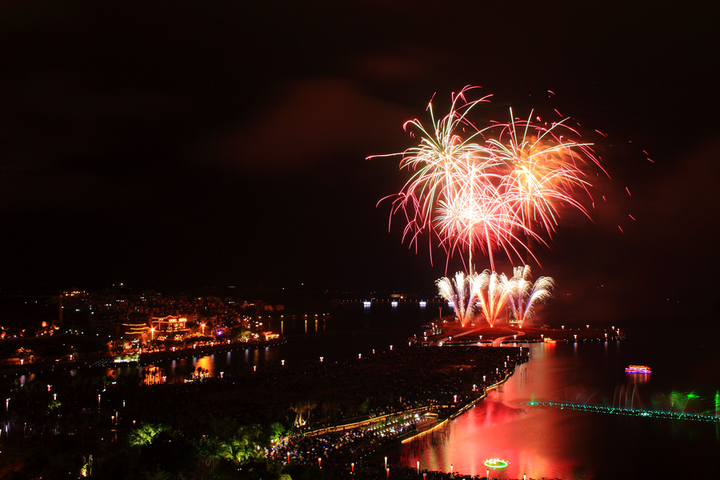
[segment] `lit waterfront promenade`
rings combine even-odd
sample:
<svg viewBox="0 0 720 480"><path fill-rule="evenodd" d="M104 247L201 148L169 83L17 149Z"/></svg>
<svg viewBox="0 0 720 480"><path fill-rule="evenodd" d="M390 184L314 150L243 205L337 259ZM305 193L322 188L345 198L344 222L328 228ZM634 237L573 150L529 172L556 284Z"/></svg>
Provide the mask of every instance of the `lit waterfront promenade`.
<svg viewBox="0 0 720 480"><path fill-rule="evenodd" d="M487 392L498 387L507 381L514 372L514 368L507 370L491 384L484 385L482 389L473 389L475 396L463 396L462 401L457 395L447 404L433 402L428 405L372 416L357 420L298 433L287 437L272 449L271 456L287 465L303 465L308 468L317 465L332 469L335 478L360 479L367 480L381 478L437 480L452 479L479 479L479 476L462 475L457 472L444 472L423 470L419 468L403 467L389 463L386 456L383 464L382 457L388 447L397 445L397 441L406 443L419 436L427 434L443 426L486 397ZM458 346L443 348L445 352L468 352L473 350L491 355L495 352L503 353L502 358L507 358L506 354L511 352L512 366L527 361L526 352L521 349L484 348ZM424 352L436 347L426 347L416 351Z"/></svg>

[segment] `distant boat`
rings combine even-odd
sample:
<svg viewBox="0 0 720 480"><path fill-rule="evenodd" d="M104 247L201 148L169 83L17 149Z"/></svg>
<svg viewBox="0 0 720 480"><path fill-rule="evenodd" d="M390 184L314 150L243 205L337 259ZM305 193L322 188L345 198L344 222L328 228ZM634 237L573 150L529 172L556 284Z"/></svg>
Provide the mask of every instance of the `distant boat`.
<svg viewBox="0 0 720 480"><path fill-rule="evenodd" d="M551 344L557 343L557 340L545 337L544 339L544 343L553 343Z"/></svg>
<svg viewBox="0 0 720 480"><path fill-rule="evenodd" d="M624 369L626 373L637 374L648 374L652 373L650 367L642 365L630 365Z"/></svg>

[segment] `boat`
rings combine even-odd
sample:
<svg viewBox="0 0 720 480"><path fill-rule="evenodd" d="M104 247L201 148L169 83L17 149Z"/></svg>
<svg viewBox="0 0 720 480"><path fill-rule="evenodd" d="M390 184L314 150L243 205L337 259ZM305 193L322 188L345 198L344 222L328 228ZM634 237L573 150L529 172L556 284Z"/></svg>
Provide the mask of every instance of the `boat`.
<svg viewBox="0 0 720 480"><path fill-rule="evenodd" d="M509 464L510 463L506 460L498 458L493 458L483 461L484 465L488 468L495 469L501 469L506 468Z"/></svg>
<svg viewBox="0 0 720 480"><path fill-rule="evenodd" d="M648 374L652 373L650 367L642 365L630 365L624 369L626 373L637 374Z"/></svg>

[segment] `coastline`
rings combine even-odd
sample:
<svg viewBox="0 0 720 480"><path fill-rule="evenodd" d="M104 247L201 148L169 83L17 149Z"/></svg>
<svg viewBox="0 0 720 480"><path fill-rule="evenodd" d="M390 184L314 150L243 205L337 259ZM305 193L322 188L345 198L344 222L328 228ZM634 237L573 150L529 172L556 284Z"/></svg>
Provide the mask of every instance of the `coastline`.
<svg viewBox="0 0 720 480"><path fill-rule="evenodd" d="M373 372L389 393L389 397L396 399L400 396L406 403L385 407L382 412L371 411L365 416L292 434L273 450L272 458L287 465L297 464L307 468L318 467L318 458L322 457L322 466L350 475L349 468L354 465L356 476L362 471L374 478L370 472L381 462L384 454L400 445L437 430L464 413L486 397L488 391L496 388L511 378L516 366L528 360L528 349L515 346L494 347L486 346L479 348L475 345L435 346L416 346L396 351L383 352L366 360L353 360L343 365L343 370L361 368L361 378ZM399 375L398 382L387 382L381 379ZM378 374L377 368L382 368L385 374ZM413 386L406 391L403 385ZM408 399L403 398L405 394L413 396ZM421 368L428 364L427 372ZM364 387L366 392L373 388ZM335 445L329 450L327 445ZM315 452L311 457L308 452Z"/></svg>
<svg viewBox="0 0 720 480"><path fill-rule="evenodd" d="M450 421L458 417L464 413L470 408L477 404L487 397L487 392L497 388L510 379L514 373L514 368L512 371L507 373L503 379L496 383L486 387L485 390L481 396L468 402L457 411L453 413L448 417L438 421L438 423L430 428L415 433L402 438L401 444L409 443L416 439L434 431L442 427Z"/></svg>
<svg viewBox="0 0 720 480"><path fill-rule="evenodd" d="M255 342L242 342L220 343L216 345L185 348L181 349L156 351L139 354L138 359L130 362L118 362L114 361L120 356L110 356L104 355L92 356L82 361L49 361L33 362L25 364L0 367L0 374L6 375L11 374L21 375L42 372L46 370L69 370L86 367L103 367L108 368L129 363L135 363L141 366L145 366L157 361L210 355L229 351L270 347L281 345L287 341L284 337L272 340Z"/></svg>

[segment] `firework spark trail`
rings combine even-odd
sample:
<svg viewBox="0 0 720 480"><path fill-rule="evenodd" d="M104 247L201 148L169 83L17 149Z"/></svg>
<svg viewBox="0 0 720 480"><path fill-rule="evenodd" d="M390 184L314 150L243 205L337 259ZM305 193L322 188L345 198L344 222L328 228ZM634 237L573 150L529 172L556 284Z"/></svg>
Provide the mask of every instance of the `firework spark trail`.
<svg viewBox="0 0 720 480"><path fill-rule="evenodd" d="M460 93L453 95L450 113L437 121L431 103L427 106L431 119L432 133L427 130L419 120L415 119L405 123L404 127L406 131L412 127L420 133L421 138L419 146L405 150L400 165L401 170L406 168L413 173L393 202L390 218L402 210L407 221L403 233L403 240L409 237L411 245L417 243L419 235L426 230L430 231L431 239L429 245L431 247L434 232L432 228L433 216L439 202L446 201L456 194L457 187L461 182L468 170L487 169L494 167L491 158L480 144L474 141L479 134L478 129L468 120L467 115L476 104L488 101L489 95L478 100L468 101L465 93L477 87L466 87ZM456 131L470 129L471 134L465 139Z"/></svg>
<svg viewBox="0 0 720 480"><path fill-rule="evenodd" d="M452 279L445 277L437 280L436 283L440 296L453 305L456 314L463 327L468 319L472 317L474 313L474 305L475 301L473 284L476 276L471 275L465 276L464 272L457 272L453 281Z"/></svg>
<svg viewBox="0 0 720 480"><path fill-rule="evenodd" d="M505 195L487 179L493 175L484 175L483 180L468 179L456 193L445 200L439 202L433 228L440 239L440 244L449 253L448 258L456 250L461 251L465 249L469 252L468 267L471 273L473 272L472 259L472 250L477 247L488 256L492 270L494 271L494 251L502 249L509 258L514 255L521 258L521 253L515 245L521 246L532 256L532 252L514 232L519 230L529 236L542 240L532 232L526 232L526 227L512 207L511 198Z"/></svg>
<svg viewBox="0 0 720 480"><path fill-rule="evenodd" d="M482 273L478 275L474 283L474 292L479 304L483 315L490 326L494 326L502 311L506 306L511 293L511 289L506 277L504 274L499 274L486 269Z"/></svg>
<svg viewBox="0 0 720 480"><path fill-rule="evenodd" d="M511 293L509 300L509 304L514 317L522 328L526 321L531 321L533 317L534 307L537 303L543 303L549 298L553 296L554 288L554 280L550 277L541 277L536 280L534 284L531 280L530 266L526 265L522 267L515 267L513 277L509 282Z"/></svg>
<svg viewBox="0 0 720 480"><path fill-rule="evenodd" d="M475 314L477 308L490 326L494 326L498 321L505 308L509 308L522 328L526 322L532 320L535 306L553 296L554 286L554 280L549 277L539 277L534 284L531 280L530 266L526 265L522 267L514 267L512 279L508 281L506 276L486 269L482 273L466 275L462 272L458 272L453 279L444 277L436 281L439 295L452 305L458 319L463 327Z"/></svg>
<svg viewBox="0 0 720 480"><path fill-rule="evenodd" d="M504 193L514 199L515 207L527 228L531 228L532 224L536 224L551 237L559 218L557 207L562 204L569 205L589 217L587 210L575 197L578 189L582 190L592 203L592 197L588 189L592 185L585 179L587 175L583 169L589 164L595 165L605 173L591 149L591 144L575 142L564 137L562 133L579 135L577 131L565 125L567 118L548 127L532 123L532 110L527 120L516 120L510 108L510 123L493 126L500 129L495 138L488 138L487 143L495 158L500 159L505 165L503 187Z"/></svg>

